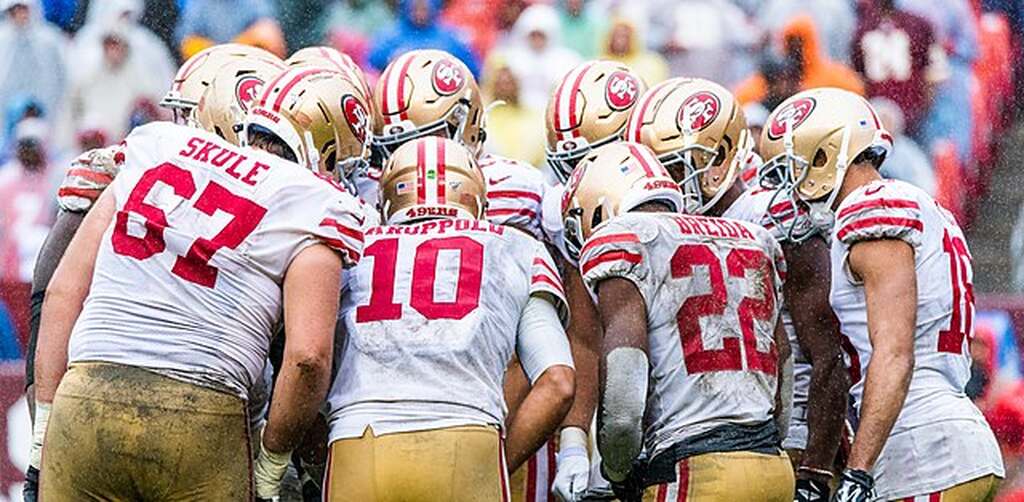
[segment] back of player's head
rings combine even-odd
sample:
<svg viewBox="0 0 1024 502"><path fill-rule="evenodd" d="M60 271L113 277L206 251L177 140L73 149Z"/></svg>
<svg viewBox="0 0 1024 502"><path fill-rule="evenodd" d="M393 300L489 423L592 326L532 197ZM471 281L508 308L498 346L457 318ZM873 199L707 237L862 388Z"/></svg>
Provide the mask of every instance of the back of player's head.
<svg viewBox="0 0 1024 502"><path fill-rule="evenodd" d="M390 63L381 75L374 92L374 107L378 115L375 121L374 144L384 159L398 147L409 140L430 135L440 136L461 142L476 155L480 151L484 138L484 113L479 88L475 79L464 63L448 52L437 50L414 50L405 53Z"/></svg>
<svg viewBox="0 0 1024 502"><path fill-rule="evenodd" d="M199 127L214 133L235 145L239 145L239 137L246 114L259 98L264 86L285 69L283 62L260 58L237 58L222 65L209 83L194 111L194 118Z"/></svg>
<svg viewBox="0 0 1024 502"><path fill-rule="evenodd" d="M429 136L404 143L389 157L382 171L380 181L382 219L388 224L399 224L439 218L456 218L483 219L486 202L486 188L483 175L477 163L474 153L461 144L446 138Z"/></svg>
<svg viewBox="0 0 1024 502"><path fill-rule="evenodd" d="M370 120L367 106L357 85L339 73L319 68L297 67L281 73L265 86L262 95L247 114L244 128L247 136L273 136L286 146L290 157L294 157L298 163L314 171L343 181L366 168L369 156L370 136Z"/></svg>
<svg viewBox="0 0 1024 502"><path fill-rule="evenodd" d="M597 148L580 162L568 180L562 200L562 214L565 225L565 236L566 246L573 258L577 258L584 243L601 224L620 214L633 210L646 203L659 202L674 211L683 211L684 199L676 183L650 150L641 144L626 142L620 142Z"/></svg>
<svg viewBox="0 0 1024 502"><path fill-rule="evenodd" d="M619 139L626 125L628 116L646 87L642 79L627 66L619 62L596 60L582 63L565 74L549 99L546 114L546 126L547 138L546 157L549 165L560 180L565 181L577 163L592 149Z"/></svg>

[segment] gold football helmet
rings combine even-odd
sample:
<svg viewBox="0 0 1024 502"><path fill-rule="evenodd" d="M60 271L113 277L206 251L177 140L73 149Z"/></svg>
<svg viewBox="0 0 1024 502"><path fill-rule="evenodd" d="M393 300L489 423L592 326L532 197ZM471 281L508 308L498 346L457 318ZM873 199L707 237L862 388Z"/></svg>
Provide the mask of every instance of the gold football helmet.
<svg viewBox="0 0 1024 502"><path fill-rule="evenodd" d="M475 79L463 62L446 52L438 50L413 50L405 53L390 63L382 74L375 88L374 101L378 116L375 122L374 145L385 158L404 142L428 135L441 135L461 142L475 154L480 152L484 138L483 122L484 116L479 88Z"/></svg>
<svg viewBox="0 0 1024 502"><path fill-rule="evenodd" d="M341 73L359 86L363 93L363 100L372 106L373 96L362 69L346 54L331 47L325 46L316 46L300 49L284 62L289 66L317 66L330 69Z"/></svg>
<svg viewBox="0 0 1024 502"><path fill-rule="evenodd" d="M476 155L464 146L450 139L434 136L429 136L409 141L397 148L387 160L380 177L382 218L388 224L400 224L435 218L459 218L482 219L485 211L486 189L483 175L476 161Z"/></svg>
<svg viewBox="0 0 1024 502"><path fill-rule="evenodd" d="M182 64L175 76L170 89L162 99L160 105L171 110L174 115L174 122L183 124L193 121L192 112L197 105L210 82L223 64L239 59L255 59L282 64L281 60L269 52L259 48L240 44L229 43L212 46L194 55Z"/></svg>
<svg viewBox="0 0 1024 502"><path fill-rule="evenodd" d="M808 207L812 230L831 225L834 205L848 167L860 158L870 157L879 164L892 149L893 138L882 125L872 106L862 97L851 92L835 88L817 88L798 93L780 104L769 116L762 132L761 152L766 161L759 170L758 178L763 187L777 189L776 198L785 197L794 205L792 214L797 214L797 204L802 203ZM791 218L786 221L775 221L776 225L786 229L794 240L802 240L812 232L797 232L795 225L797 218Z"/></svg>
<svg viewBox="0 0 1024 502"><path fill-rule="evenodd" d="M624 136L626 140L642 143L650 148L678 183L686 200L685 213L702 214L708 211L734 183L751 145L742 108L730 92L718 84L702 79L674 78L657 85L642 96L630 115Z"/></svg>
<svg viewBox="0 0 1024 502"><path fill-rule="evenodd" d="M567 181L562 200L562 215L565 226L565 244L571 258L576 260L585 242L600 224L622 213L627 212L644 203L656 201L666 203L675 211L683 211L684 198L676 183L650 150L644 145L628 142L619 142L596 148L580 162Z"/></svg>
<svg viewBox="0 0 1024 502"><path fill-rule="evenodd" d="M369 157L370 131L368 105L362 100L359 88L339 73L320 68L298 67L283 72L265 86L259 101L250 109L246 117L245 131L250 135L254 130L271 133L285 143L299 164L322 174L331 175L343 182L349 180L357 171L366 169Z"/></svg>
<svg viewBox="0 0 1024 502"><path fill-rule="evenodd" d="M546 154L547 161L558 178L564 182L575 166L591 149L618 140L626 124L628 116L640 97L646 91L646 85L628 66L617 62L598 60L583 63L567 73L556 87L548 103L546 114L547 141Z"/></svg>
<svg viewBox="0 0 1024 502"><path fill-rule="evenodd" d="M235 145L239 145L239 136L246 114L250 108L260 97L264 86L287 68L282 63L259 58L239 58L230 61L221 66L207 87L194 112L194 117L199 126L208 131L213 132Z"/></svg>

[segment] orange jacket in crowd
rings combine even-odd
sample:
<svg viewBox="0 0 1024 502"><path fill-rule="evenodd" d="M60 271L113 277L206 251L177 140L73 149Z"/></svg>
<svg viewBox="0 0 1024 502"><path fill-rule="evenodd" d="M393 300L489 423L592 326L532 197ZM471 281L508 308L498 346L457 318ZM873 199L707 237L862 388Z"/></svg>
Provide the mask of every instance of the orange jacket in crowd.
<svg viewBox="0 0 1024 502"><path fill-rule="evenodd" d="M807 15L800 15L795 17L785 26L780 34L779 43L782 47L789 37L799 37L803 43L803 65L804 73L801 83L801 89L829 86L841 88L864 95L864 87L860 77L854 70L843 64L833 61L825 54L812 18ZM735 92L737 99L744 104L763 100L767 91L766 81L760 73L755 73L737 85Z"/></svg>

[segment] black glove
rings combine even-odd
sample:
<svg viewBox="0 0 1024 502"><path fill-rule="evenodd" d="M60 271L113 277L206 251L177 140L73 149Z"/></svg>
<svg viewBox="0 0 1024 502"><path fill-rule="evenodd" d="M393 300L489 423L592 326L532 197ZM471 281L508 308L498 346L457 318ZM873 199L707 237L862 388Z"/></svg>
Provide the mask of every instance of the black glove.
<svg viewBox="0 0 1024 502"><path fill-rule="evenodd" d="M796 479L794 502L828 502L830 495L830 490L828 483L812 479Z"/></svg>
<svg viewBox="0 0 1024 502"><path fill-rule="evenodd" d="M39 470L33 466L29 466L25 476L25 482L23 486L23 498L25 502L37 502L38 496Z"/></svg>
<svg viewBox="0 0 1024 502"><path fill-rule="evenodd" d="M832 502L870 502L875 496L873 476L866 471L854 469L845 469L841 477L840 482Z"/></svg>

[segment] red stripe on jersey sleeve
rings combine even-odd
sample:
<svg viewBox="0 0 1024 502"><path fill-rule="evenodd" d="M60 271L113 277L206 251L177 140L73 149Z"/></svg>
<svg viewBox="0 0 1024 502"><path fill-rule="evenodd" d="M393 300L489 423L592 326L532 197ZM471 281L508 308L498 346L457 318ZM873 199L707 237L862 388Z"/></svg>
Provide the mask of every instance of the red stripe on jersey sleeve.
<svg viewBox="0 0 1024 502"><path fill-rule="evenodd" d="M539 257L535 257L533 263L535 265L540 265L546 269L552 276L557 277L561 277L550 264L545 260Z"/></svg>
<svg viewBox="0 0 1024 502"><path fill-rule="evenodd" d="M58 197L65 197L72 196L86 198L92 200L96 200L101 194L103 190L101 189L93 189L75 188L65 187L58 190Z"/></svg>
<svg viewBox="0 0 1024 502"><path fill-rule="evenodd" d="M513 216L524 216L530 218L535 218L537 215L535 211L527 208L497 208L493 209L486 209L486 217Z"/></svg>
<svg viewBox="0 0 1024 502"><path fill-rule="evenodd" d="M884 216L880 217L875 217L865 218L851 222L839 230L836 237L842 241L849 233L868 228L878 226L890 226L903 227L920 231L923 231L923 224L919 219L909 218L887 217Z"/></svg>
<svg viewBox="0 0 1024 502"><path fill-rule="evenodd" d="M612 234L593 238L586 242L581 251L580 256L585 256L589 250L601 245L627 242L639 244L639 240L635 234L621 233L623 234Z"/></svg>
<svg viewBox="0 0 1024 502"><path fill-rule="evenodd" d="M537 202L541 202L541 195L537 193L520 190L496 190L494 191L488 191L486 195L488 199L501 198L529 199Z"/></svg>
<svg viewBox="0 0 1024 502"><path fill-rule="evenodd" d="M564 291L562 287L558 282L546 275L542 274L535 274L531 279L531 284L543 283L548 285L564 297L565 295Z"/></svg>
<svg viewBox="0 0 1024 502"><path fill-rule="evenodd" d="M341 240L322 236L317 236L319 240L328 246L341 252L343 252L352 263L358 262L360 255Z"/></svg>
<svg viewBox="0 0 1024 502"><path fill-rule="evenodd" d="M919 204L913 200L899 199L892 199L878 198L863 201L853 204L841 210L837 216L837 219L841 219L852 214L866 209L881 208L898 208L919 209Z"/></svg>
<svg viewBox="0 0 1024 502"><path fill-rule="evenodd" d="M113 178L111 175L84 168L73 168L68 170L67 176L72 177L76 177L97 183L108 184L112 182Z"/></svg>
<svg viewBox="0 0 1024 502"><path fill-rule="evenodd" d="M589 271L598 266L605 263L617 261L624 261L634 265L642 262L642 256L638 254L620 250L611 250L603 253L589 259L581 265L581 274L586 275Z"/></svg>
<svg viewBox="0 0 1024 502"><path fill-rule="evenodd" d="M360 241L364 240L364 235L361 230L353 229L332 218L324 218L320 223L320 227L328 227L336 229L340 234Z"/></svg>

